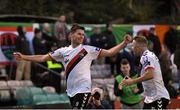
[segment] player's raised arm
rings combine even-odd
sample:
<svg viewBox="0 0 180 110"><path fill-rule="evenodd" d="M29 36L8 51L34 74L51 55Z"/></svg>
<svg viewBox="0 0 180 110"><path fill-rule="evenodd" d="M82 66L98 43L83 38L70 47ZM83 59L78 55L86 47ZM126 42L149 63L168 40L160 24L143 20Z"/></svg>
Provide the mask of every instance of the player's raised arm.
<svg viewBox="0 0 180 110"><path fill-rule="evenodd" d="M24 55L18 52L14 52L16 53L13 53L13 57L14 56L16 60L24 60L36 62L44 62L52 59L51 58L49 55L50 54L40 55Z"/></svg>
<svg viewBox="0 0 180 110"><path fill-rule="evenodd" d="M123 42L122 42L119 44L107 50L106 49L102 49L100 56L101 57L109 57L114 55L118 53L119 51L120 50L124 48L124 46L125 48L127 44L131 42L132 42L132 37L129 35L125 35Z"/></svg>

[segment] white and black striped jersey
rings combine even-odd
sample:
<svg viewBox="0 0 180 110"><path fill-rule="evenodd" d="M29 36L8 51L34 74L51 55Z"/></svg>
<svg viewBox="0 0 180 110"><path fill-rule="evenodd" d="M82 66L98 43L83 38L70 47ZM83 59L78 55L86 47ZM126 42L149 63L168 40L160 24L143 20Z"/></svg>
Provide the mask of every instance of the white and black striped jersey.
<svg viewBox="0 0 180 110"><path fill-rule="evenodd" d="M69 47L64 47L56 50L56 51L49 53L49 54L52 58L53 59L60 62L64 65L65 69L67 84L67 92L68 96L72 97L78 93L84 93L91 92L91 81L90 68L92 61L92 60L97 59L102 49L96 47L85 45L79 45L78 47L74 48L70 45Z"/></svg>
<svg viewBox="0 0 180 110"><path fill-rule="evenodd" d="M148 50L144 51L141 57L140 62L142 67L141 71L141 75L143 75L146 70L146 69L151 68L155 69L154 70L153 77L154 78L146 81L143 81L142 83L144 90L145 99L145 103L150 103L158 99L163 98L169 99L169 94L164 85L164 84L163 80L160 66L159 61L159 60L154 53Z"/></svg>

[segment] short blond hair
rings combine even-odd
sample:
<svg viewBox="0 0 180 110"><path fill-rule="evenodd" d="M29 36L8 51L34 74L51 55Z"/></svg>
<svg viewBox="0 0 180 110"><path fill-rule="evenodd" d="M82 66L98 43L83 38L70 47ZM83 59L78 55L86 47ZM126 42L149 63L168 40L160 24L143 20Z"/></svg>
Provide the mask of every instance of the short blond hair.
<svg viewBox="0 0 180 110"><path fill-rule="evenodd" d="M147 41L146 37L142 36L137 36L133 38L135 39L134 40L139 44L142 44L148 46L148 39Z"/></svg>

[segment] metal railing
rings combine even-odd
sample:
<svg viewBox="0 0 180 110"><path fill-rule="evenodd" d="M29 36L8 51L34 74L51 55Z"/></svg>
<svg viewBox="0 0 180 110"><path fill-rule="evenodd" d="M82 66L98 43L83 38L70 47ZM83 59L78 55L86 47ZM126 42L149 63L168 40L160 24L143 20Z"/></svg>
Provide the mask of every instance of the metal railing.
<svg viewBox="0 0 180 110"><path fill-rule="evenodd" d="M61 77L60 88L61 86L61 92L63 92L64 93L66 89L66 79L64 75L64 72L59 73L53 70L52 70L41 64L36 62L33 62L34 64L43 69L49 72L50 73L55 74L60 77Z"/></svg>

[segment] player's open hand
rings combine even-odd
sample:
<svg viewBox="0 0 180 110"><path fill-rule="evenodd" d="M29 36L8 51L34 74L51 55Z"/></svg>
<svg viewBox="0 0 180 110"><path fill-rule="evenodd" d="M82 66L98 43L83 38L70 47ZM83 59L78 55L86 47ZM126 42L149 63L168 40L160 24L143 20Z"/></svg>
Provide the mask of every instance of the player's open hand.
<svg viewBox="0 0 180 110"><path fill-rule="evenodd" d="M19 61L19 60L23 60L23 56L22 58L23 55L19 52L14 52L13 55L15 58L15 59Z"/></svg>

